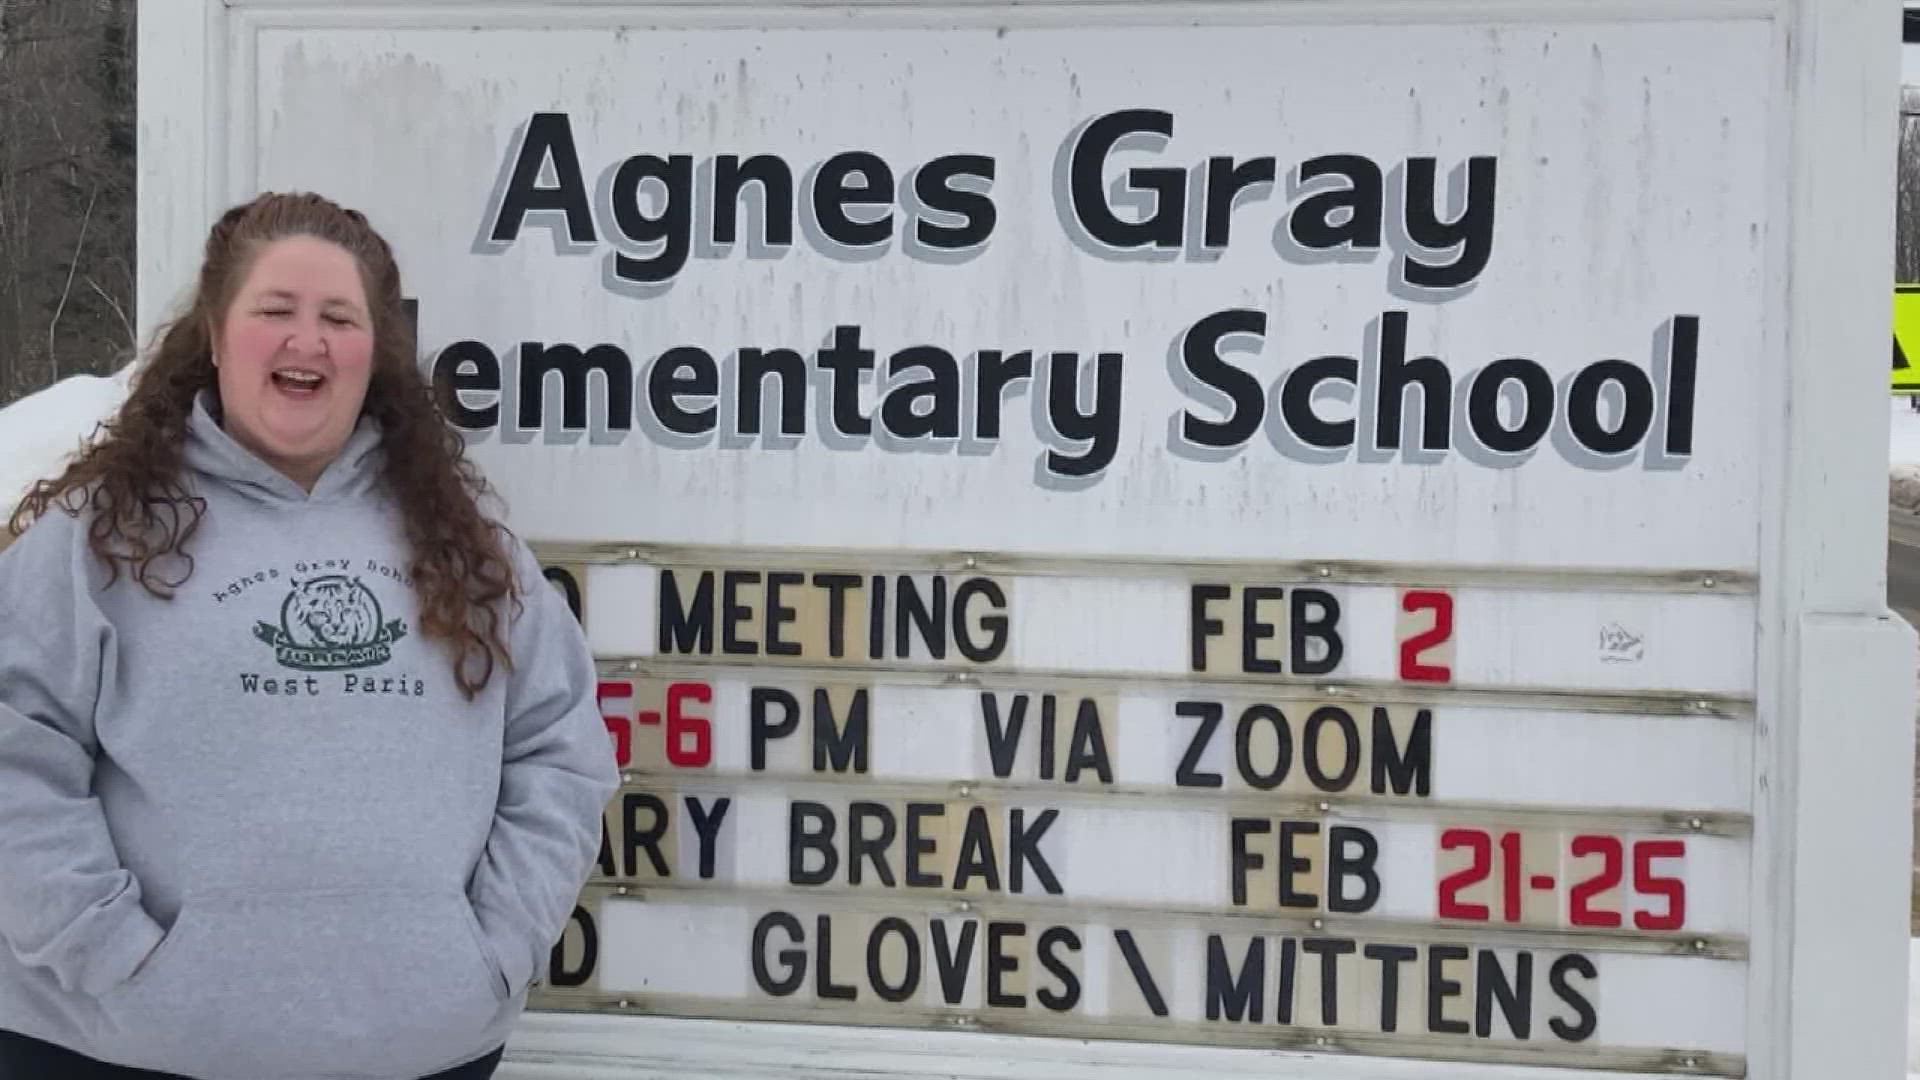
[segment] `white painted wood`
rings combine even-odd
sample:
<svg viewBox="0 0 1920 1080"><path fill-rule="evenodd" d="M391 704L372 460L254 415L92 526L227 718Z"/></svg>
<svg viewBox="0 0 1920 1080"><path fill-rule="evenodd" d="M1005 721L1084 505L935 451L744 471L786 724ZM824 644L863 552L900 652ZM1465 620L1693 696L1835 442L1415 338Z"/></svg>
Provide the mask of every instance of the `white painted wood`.
<svg viewBox="0 0 1920 1080"><path fill-rule="evenodd" d="M1636 252L1629 273L1603 274L1607 245L1661 245L1661 228L1622 239L1624 187L1551 209L1549 195L1528 194L1536 216L1495 259L1541 259L1549 224L1577 221L1555 240L1597 302L1578 317L1707 294L1718 349L1740 358L1703 396L1700 435L1716 481L1650 512L1630 471L1608 484L1563 468L1558 485L1527 480L1552 514L1467 470L1428 472L1339 509L1358 488L1336 484L1210 496L1140 514L1120 504L1048 518L1024 471L1007 470L962 514L933 497L961 485L938 455L861 470L766 468L605 465L578 448L497 439L480 450L509 482L519 514L551 526L557 540L753 543L848 541L837 515L871 513L856 541L886 548L931 531L945 548L1037 546L1173 558L1195 553L1553 566L1729 567L1761 575L1759 598L1724 599L1720 618L1687 622L1694 598L1641 597L1643 619L1680 650L1648 685L1717 687L1758 703L1731 753L1752 778L1608 780L1610 764L1559 794L1568 803L1616 789L1650 804L1751 797L1750 896L1721 882L1709 907L1744 915L1753 941L1744 994L1719 994L1696 1042L1746 1053L1753 1080L1895 1077L1902 1054L1914 637L1883 611L1882 412L1898 51L1886 5L1859 0L1401 0L1263 3L696 3L209 0L145 0L141 10L140 323L148 330L190 279L212 214L258 186L316 187L370 208L425 291L424 341L479 333L497 348L524 338L532 309L561 337L612 321L597 260L566 262L541 236L492 261L466 259L487 183L528 100L573 109L599 126L583 144L589 176L638 147L632 110L645 111L650 150L721 128L723 149L764 149L697 98L677 122L666 102L698 76L702 33L925 27L1046 33L1083 26L1358 28L1385 37L1422 22L1393 58L1424 73L1413 97L1430 110L1473 96L1447 79L1483 53L1432 45L1477 23L1515 24L1607 42L1607 62L1585 75L1562 63L1500 68L1525 99L1578 101L1592 78L1648 91L1646 124L1563 108L1532 145L1541 176L1585 150L1594 131L1646 158L1599 157L1560 193L1614 170L1641 183L1644 213L1700 245ZM652 1018L529 1015L503 1077L957 1077L995 1079L1298 1074L1318 1080L1560 1080L1567 1072L1180 1047ZM1509 629L1462 644L1459 663L1496 680L1538 670L1578 682L1567 658L1599 615L1592 595L1553 609L1508 598L1489 612ZM1174 641L1135 640L1124 657L1070 638L1058 620L1072 607L1104 624L1153 614L1124 588L1057 589L1028 634L1061 665L1156 662ZM743 279L628 320L652 329L674 317L702 330L783 317ZM856 95L807 115L813 142L892 137ZM1526 304L1504 305L1498 322L1464 314L1442 335L1471 355L1499 332L1538 333L1547 322ZM1169 297L1097 266L1085 271L1113 308L1138 316ZM679 39L656 63L623 67L615 27ZM1400 123L1341 115L1288 129L1311 144ZM595 642L646 642L651 610L626 620L595 612ZM1186 482L1142 444L1126 451L1143 491ZM1641 79L1612 73L1651 41L1689 43ZM915 112L920 131L972 131L966 110L942 113L928 98ZM1568 335L1580 345L1627 351L1629 330L1595 323ZM1706 284L1681 287L1662 276L1717 245ZM1629 977L1619 992L1657 1009L1677 983ZM1127 418L1144 440L1165 436L1165 401ZM875 494L889 470L918 507L898 513ZM1018 114L1057 138L1043 95L1025 94ZM1300 290L1316 304L1375 305L1371 283L1349 297ZM1053 296L1038 305L1051 334L1076 308ZM580 46L584 62L541 66L554 42ZM1581 629L1559 638L1532 625L1571 611ZM1716 124L1733 133L1725 153L1698 154ZM581 70L607 73L611 90L567 85ZM1425 542L1407 523L1437 521L1445 542ZM1097 85L1106 55L1093 55L1076 74ZM900 270L907 295L939 295ZM627 595L643 608L658 598L641 586ZM919 85L898 71L875 86ZM1206 83L1206 69L1162 91ZM1530 795L1551 805L1550 776ZM1329 326L1314 347L1347 340ZM1717 97L1683 96L1691 80ZM1537 268L1524 284L1551 291Z"/></svg>
<svg viewBox="0 0 1920 1080"><path fill-rule="evenodd" d="M1128 806L1077 803L1036 795L995 800L986 807L1000 837L993 861L1000 894L1025 901L1052 920L1069 920L1082 906L1300 915L1274 906L1273 891L1281 875L1274 818L1259 814L1257 803L1236 805L1233 816L1267 823L1268 830L1243 841L1260 864L1235 875L1227 811L1143 802ZM668 803L667 860L674 877L658 884L663 898L679 887L752 889L755 906L822 903L844 889L876 898L883 892L909 903L938 902L944 891L880 888L873 859L863 859L861 883L853 884L848 801L876 802L890 812L897 833L885 850L885 869L898 881L905 871L903 798L875 793L830 794L820 787L797 788L767 779L740 786L687 780L644 787ZM1389 819L1360 808L1328 816L1324 827L1361 829L1378 844L1379 901L1368 913L1384 919L1436 922L1439 880L1467 867L1464 844L1447 856L1438 835L1444 826L1474 829L1493 836L1492 869L1485 880L1458 892L1461 903L1485 905L1491 912L1485 922L1452 927L1507 927L1500 909L1506 862L1497 845L1503 832L1521 832L1523 924L1526 928L1571 929L1570 889L1603 873L1601 856L1574 857L1572 840L1579 835L1617 836L1629 854L1641 840L1664 841L1653 833L1570 821L1521 830L1448 815L1437 807L1426 812L1443 822ZM1686 836L1683 854L1654 861L1653 872L1686 882L1686 933L1746 934L1746 838ZM925 858L914 863L931 869L951 888L959 840L943 831L965 818L971 806L945 803L936 788L915 797L947 807L927 830ZM832 815L833 833L797 857L790 854L786 815L791 802L816 804ZM1343 881L1317 845L1302 844L1300 858L1310 860L1289 880L1326 903ZM727 814L715 828L713 877L701 877L703 843L682 801L693 796L706 808L730 796ZM1593 911L1622 914L1629 929L1635 912L1657 914L1669 908L1663 899L1635 894L1630 887L1611 890L1592 902ZM1014 860L1003 827L1016 807L1035 836L1018 891L1009 877ZM714 959L744 962L746 940L716 936ZM786 889L792 872L822 872L830 864L835 870L820 888ZM612 833L616 860L624 867L627 830L616 817ZM1269 899L1236 906L1232 898L1237 875L1254 898L1264 892ZM1047 892L1034 862L1053 872L1062 892ZM1535 872L1554 877L1555 884L1532 889L1525 879ZM652 831L655 814L637 815L636 831ZM1345 896L1361 894L1358 876L1345 882ZM1632 995L1622 993L1615 1007L1628 1012ZM645 943L636 939L627 948L644 955ZM969 890L985 903L978 878Z"/></svg>
<svg viewBox="0 0 1920 1080"><path fill-rule="evenodd" d="M1223 694L1212 688L1151 688L1119 690L1099 716L1102 747L1113 768L1113 785L1158 797L1306 798L1370 793L1375 759L1397 763L1408 750L1411 724L1423 707L1431 714L1431 794L1404 796L1409 804L1481 803L1541 807L1669 808L1676 790L1690 795L1688 809L1744 815L1751 803L1751 721L1708 717L1652 716L1473 705L1387 706L1400 734L1377 754L1370 704L1357 694L1344 702L1362 738L1359 774L1348 783L1318 784L1299 762L1306 726L1316 705L1309 689L1297 699L1273 699L1255 687ZM1007 737L1018 743L1005 781L1043 793L1063 782L1081 696L1070 690L1055 691L1056 756L1049 784L1040 769L1045 688L1025 690L873 683L866 673L846 672L834 683L868 690L871 761L867 779L876 782L994 782L997 778L983 694L991 694ZM626 727L638 755L649 761L663 783L698 783L716 774L739 780L812 779L814 716L809 679L774 668L710 677L713 701L697 711L712 722L712 760L704 769L673 770L662 759L663 727L639 722L639 713L662 708L660 700L637 701L625 692L634 685L613 675L602 713ZM1201 741L1199 721L1176 714L1177 702L1188 699L1275 704L1288 729L1291 765L1276 788L1258 789L1238 767L1233 741L1244 709L1232 711ZM754 770L753 701L755 687L792 694L801 716L791 734L763 739L764 769ZM1193 770L1221 776L1221 790L1180 786L1179 765L1198 741ZM1344 746L1337 726L1321 730L1327 773L1339 773ZM1083 795L1104 786L1090 768L1077 776ZM783 706L762 704L765 724L784 719ZM1253 769L1264 776L1276 759L1266 747ZM1272 739L1272 722L1257 718L1248 727ZM1541 762L1579 762L1579 769L1542 768ZM1009 726L1017 709L1023 718L1017 732Z"/></svg>
<svg viewBox="0 0 1920 1080"><path fill-rule="evenodd" d="M225 157L222 74L225 69L225 5L204 0L140 0L137 21L137 217L136 330L143 346L160 321L174 317L195 284L207 232L218 213L218 186L215 182Z"/></svg>
<svg viewBox="0 0 1920 1080"><path fill-rule="evenodd" d="M1914 634L1884 608L1887 288L1892 279L1893 176L1901 59L1894 5L1846 0L1780 0L1775 28L1775 63L1783 76L1772 100L1755 105L1775 113L1770 293L1778 317L1769 321L1757 373L1772 386L1761 422L1777 433L1765 451L1766 493L1761 512L1760 717L1754 827L1771 842L1756 846L1751 1065L1753 1080L1900 1076L1903 1070L1911 835Z"/></svg>
<svg viewBox="0 0 1920 1080"><path fill-rule="evenodd" d="M1914 686L1911 669L1915 652L1913 628L1897 617L1809 615L1799 627L1798 684L1794 718L1799 752L1794 759L1795 823L1790 840L1793 863L1791 888L1780 905L1793 919L1787 1015L1791 1036L1783 1061L1763 1059L1755 1063L1754 1077L1899 1076L1906 1058L1907 969L1903 952L1910 926Z"/></svg>
<svg viewBox="0 0 1920 1080"><path fill-rule="evenodd" d="M1330 671L1299 675L1290 656L1289 608L1283 597L1260 602L1251 614L1233 597L1204 600L1197 616L1220 624L1202 635L1216 642L1205 672L1193 671L1194 586L1232 580L1198 571L1145 581L1085 576L991 575L1004 589L1011 632L1006 651L985 664L970 663L946 637L944 658L934 658L916 633L902 657L895 636L899 589L895 584L880 598L866 585L847 592L842 657L825 651L826 591L802 583L784 587L779 602L788 606L815 597L814 616L784 630L788 640L816 637L803 656L767 657L763 643L744 656L725 655L720 637L726 618L725 572L750 571L732 597L762 627L770 601L763 571L752 561L728 562L724 547L713 547L713 570L673 569L676 616L702 619L713 629L698 657L666 649L655 633L658 622L631 614L654 609L664 572L640 563L593 567L585 583L589 639L601 656L682 658L711 662L776 662L1023 671L1283 683L1385 682L1400 678L1401 642L1434 625L1429 614L1404 629L1398 621L1402 587L1275 581L1274 585L1320 591L1332 598L1340 655ZM1650 691L1746 697L1753 683L1754 596L1706 593L1604 592L1466 586L1450 590L1450 684L1522 690L1623 692ZM1255 651L1260 662L1285 668L1268 676L1246 673L1237 644L1247 622L1258 621L1268 636ZM866 632L877 611L884 626L883 655L873 656ZM970 575L947 574L939 584L958 607L957 589ZM967 610L981 615L1003 608L976 594ZM913 576L922 597L934 596L934 575ZM1309 659L1326 657L1324 640L1312 638ZM704 579L709 603L696 602ZM989 635L977 630L972 639L984 645Z"/></svg>
<svg viewBox="0 0 1920 1080"><path fill-rule="evenodd" d="M1224 305L1280 306L1269 233L1285 199L1256 200L1239 213L1245 239L1205 272L1142 278L1142 263L1085 256L1064 233L1050 195L1059 149L1090 103L1132 102L1137 69L1152 62L1161 36L1115 25L1068 30L1056 23L1002 38L992 29L944 30L952 45L894 27L860 32L873 57L825 82L808 72L833 30L753 31L764 57L740 77L736 43L711 27L662 26L644 39L658 61L630 59L633 39L579 25L542 31L539 51L568 63L527 68L516 32L260 30L259 186L314 184L373 197L388 181L380 158L313 139L339 109L319 89L342 78L365 120L339 136L343 146L411 146L429 136L418 113L375 108L389 96L434 103L456 131L433 156L438 215L390 207L375 215L404 251L466 253L488 216L491 188L529 111L582 92L569 73L620 73L619 100L674 102L719 78L750 102L772 95L811 114L801 168L837 146L879 146L898 169L958 146L1000 156L1000 245L964 265L934 265L895 254L881 262L891 290L977 298L950 318L915 306L849 300L833 309L881 353L928 339L956 350L1023 347L1123 349L1132 371L1110 475L1068 498L1053 479L1033 480L1044 442L1029 408L1040 388L1002 408L1004 435L990 455L829 448L817 427L772 468L724 438L702 452L659 447L642 416L631 431L524 440L517 431L520 349L536 307L543 340L619 341L639 370L673 345L812 347L830 328L804 312L837 291L846 267L804 244L779 260L696 259L640 322L614 317L606 282L613 247L558 256L536 231L506 251L462 261L477 291L458 300L424 283L420 326L429 350L474 335L505 352L504 428L476 439L475 454L508 489L517 514L567 531L541 538L825 545L848 543L850 515L863 545L893 547L935 534L954 548L1125 552L1155 558L1274 554L1276 522L1286 522L1285 550L1298 557L1647 567L1752 566L1755 536L1737 523L1759 494L1746 470L1759 434L1738 420L1759 388L1742 380L1715 380L1716 407L1696 411L1698 453L1671 484L1633 486L1634 477L1669 475L1638 454L1617 470L1575 464L1543 441L1534 460L1514 471L1471 463L1465 442L1429 467L1366 460L1302 463L1258 433L1232 461L1200 461L1167 449L1168 423L1195 405L1163 370L1181 328ZM1281 166L1350 142L1351 131L1398 132L1415 122L1407 104L1473 118L1464 143L1548 164L1507 171L1512 227L1535 241L1505 246L1502 269L1454 307L1403 303L1386 290L1392 258L1289 272L1283 305L1329 314L1277 323L1256 363L1262 387L1308 355L1359 348L1382 306L1411 306L1410 339L1468 371L1512 353L1548 356L1560 378L1604 355L1655 365L1657 328L1678 311L1700 313L1711 354L1748 355L1759 340L1749 310L1760 267L1705 255L1744 248L1762 210L1762 118L1743 105L1765 89L1762 23L1659 23L1671 59L1641 69L1604 63L1607 90L1656 113L1714 140L1656 139L1618 196L1593 186L1587 137L1630 144L1641 106L1597 112L1589 134L1544 102L1580 100L1589 39L1610 59L1643 47L1631 21L1574 30L1520 26L1493 36L1452 24L1419 30L1313 25L1328 45L1308 45L1282 4L1261 36L1221 24L1188 29L1188 49L1218 54L1218 78L1173 81L1159 96L1186 126L1161 163L1182 168L1212 153L1277 154ZM638 137L609 97L577 113L585 174L597 177L640 146L747 152L770 146L762 118L689 101L668 126ZM1257 105L1225 72L1297 69L1328 47L1368 56L1382 34L1400 37L1347 97L1287 99L1269 85ZM861 106L932 78L960 78L955 51L1009 56L995 95L1021 102L1022 127L961 97L916 96L913 115L882 122ZM1584 206L1617 199L1649 220L1603 250L1624 283L1612 310L1578 296L1577 267L1560 255L1582 244ZM1710 176L1717 213L1698 219L1652 193ZM1701 242L1615 266L1630 242L1693 227ZM1510 116L1487 106L1473 69L1502 72ZM674 494L672 515L605 493L625 488ZM1682 60L1711 53L1718 78L1696 90ZM445 82L455 63L490 73L484 92ZM787 303L740 304L744 283L768 297L803 297L798 322ZM1287 124L1269 133L1262 118L1285 106ZM991 490L991 510L956 495Z"/></svg>
<svg viewBox="0 0 1920 1080"><path fill-rule="evenodd" d="M899 1076L953 1080L1167 1080L1174 1077L1218 1077L1224 1080L1265 1080L1309 1076L1319 1080L1570 1080L1566 1069L1487 1065L1464 1069L1420 1061L1360 1060L1333 1055L949 1032L898 1033L847 1027L650 1018L613 1018L547 1014L527 1017L511 1042L498 1076L501 1080L869 1080ZM1607 1080L1655 1080L1651 1074L1615 1073Z"/></svg>
<svg viewBox="0 0 1920 1080"><path fill-rule="evenodd" d="M1766 18L1778 0L1394 0L1176 0L1144 5L1133 0L1056 0L1044 10L1019 10L1005 0L945 0L938 6L943 19L969 20L979 15L1001 21L1045 23L1061 19L1209 25L1240 20L1271 22L1277 17L1307 22L1484 21L1549 22L1606 19L1685 21L1699 19ZM924 22L925 0L640 0L542 0L537 5L521 0L413 0L396 12L391 0L229 0L228 6L248 18L291 16L304 25L326 25L333 19L359 25L434 25L466 19L506 23L601 18L603 9L669 11L674 21L751 18L754 26L852 9L864 20L899 15L916 22Z"/></svg>
<svg viewBox="0 0 1920 1080"><path fill-rule="evenodd" d="M729 902L662 889L643 900L609 898L601 905L602 965L595 977L604 996L648 997L657 1007L679 1007L698 1015L707 1005L809 1008L820 1020L887 1013L862 965L875 919L891 916L903 921L925 953L912 983L898 955L882 969L886 978L915 990L900 1010L933 1010L1096 1034L1101 1021L1129 1021L1165 1031L1173 1041L1207 1043L1206 1004L1209 937L1222 934L1232 971L1241 971L1250 932L1265 937L1267 988L1258 1022L1276 1033L1328 1029L1320 1015L1321 964L1304 953L1292 981L1291 1023L1277 1023L1280 941L1312 935L1311 931L1228 926L1202 919L1154 920L1097 911L1087 915L1026 913L999 953L1015 963L1004 980L986 973L987 925L998 917L983 897L970 948L956 948L966 992L951 1006L944 997L929 923L944 922L953 935L967 916L918 911L906 904L853 913L829 896L755 897ZM1597 1032L1576 1046L1542 1035L1526 1048L1535 1055L1577 1065L1582 1054L1594 1049L1674 1047L1737 1054L1745 1047L1744 965L1736 961L1583 949L1599 974L1571 982L1603 1009ZM1054 926L1073 931L1078 947L1053 953L1081 973L1074 1005L1060 1013L997 1008L981 1000L988 981L1017 994L1066 989L1035 957L1035 941ZM1164 1020L1130 1014L1117 1005L1122 989L1134 1001L1133 986L1114 936L1119 931L1165 936L1167 951L1148 964L1172 1014ZM1343 1033L1378 1032L1384 999L1378 983L1367 980L1381 966L1355 953L1335 963ZM1530 943L1524 946L1537 961L1527 996L1534 1029L1544 1029L1552 1016L1574 1023L1574 1010L1548 989L1545 968L1566 947ZM1420 986L1423 960L1408 961L1395 997L1401 1033L1411 1034L1425 1022L1429 999ZM757 925L782 913L797 919L797 936L769 921L766 950L757 959L748 946ZM835 983L850 987L855 998L843 1003L814 994L824 965ZM755 984L756 963L773 982L804 973L786 993L774 994ZM1443 1000L1448 1018L1473 1017L1470 992ZM823 954L816 919L830 917L833 957ZM1472 929L1434 931L1445 945L1472 940ZM1514 944L1496 945L1512 978ZM1375 941L1361 930L1341 935L1368 946ZM1098 968L1114 981L1097 985L1088 973ZM1190 868L1169 859L1169 878ZM1504 1020L1496 1020L1496 1037L1508 1037ZM904 935L888 932L896 946Z"/></svg>

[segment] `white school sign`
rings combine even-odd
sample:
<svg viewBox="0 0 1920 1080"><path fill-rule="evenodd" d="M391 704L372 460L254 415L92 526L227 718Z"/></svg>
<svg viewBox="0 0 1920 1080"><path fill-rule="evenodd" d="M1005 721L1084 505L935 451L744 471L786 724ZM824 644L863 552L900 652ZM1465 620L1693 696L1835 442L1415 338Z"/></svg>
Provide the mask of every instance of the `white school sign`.
<svg viewBox="0 0 1920 1080"><path fill-rule="evenodd" d="M212 217L262 189L314 189L366 211L400 254L424 367L583 622L601 663L601 706L627 781L606 810L604 849L504 1066L503 1076L742 1075L1288 1075L1305 1077L1896 1076L1903 1062L1913 638L1884 611L1880 462L1897 42L1876 6L1825 0L898 4L145 2L141 12L140 320L150 327L182 295Z"/></svg>

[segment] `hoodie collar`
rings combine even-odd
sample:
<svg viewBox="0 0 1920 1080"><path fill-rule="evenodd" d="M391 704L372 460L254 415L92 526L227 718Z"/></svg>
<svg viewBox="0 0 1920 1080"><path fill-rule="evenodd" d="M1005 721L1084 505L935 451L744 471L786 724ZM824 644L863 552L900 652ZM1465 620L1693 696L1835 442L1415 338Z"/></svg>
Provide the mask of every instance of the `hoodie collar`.
<svg viewBox="0 0 1920 1080"><path fill-rule="evenodd" d="M263 502L320 502L358 496L379 480L381 428L370 416L361 416L343 448L316 481L311 493L235 440L219 423L220 408L213 389L203 389L196 397L187 428L184 461L188 469L233 488L242 495Z"/></svg>

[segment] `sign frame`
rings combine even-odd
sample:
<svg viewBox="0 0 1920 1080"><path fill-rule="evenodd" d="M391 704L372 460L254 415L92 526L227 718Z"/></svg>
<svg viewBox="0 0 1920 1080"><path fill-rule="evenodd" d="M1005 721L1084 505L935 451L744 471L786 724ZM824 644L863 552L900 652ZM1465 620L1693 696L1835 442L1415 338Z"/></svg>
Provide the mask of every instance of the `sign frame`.
<svg viewBox="0 0 1920 1080"><path fill-rule="evenodd" d="M1758 1080L1899 1077L1905 1070L1915 631L1886 610L1884 484L1886 353L1899 51L1880 5L1840 0L1386 0L1151 4L1132 0L917 4L870 0L817 3L678 2L361 0L325 5L288 0L143 0L140 5L138 323L151 329L193 279L205 232L220 210L253 192L253 40L261 30L293 26L494 25L592 27L622 22L710 28L824 24L856 15L867 25L916 26L1244 23L1721 20L1767 23L1772 35L1770 122L1766 273L1770 319L1750 369L1763 383L1760 542L1754 837L1750 947L1748 1075ZM1287 1066L1330 1080L1383 1080L1468 1074L1425 1062L1123 1043L1095 1046L829 1026L798 1027L730 1021L530 1015L509 1047L503 1078L616 1076L653 1066L718 1080L814 1060L806 1075L1146 1078L1171 1071L1254 1076ZM1485 1065L1470 1074L1492 1080L1557 1080L1559 1070Z"/></svg>

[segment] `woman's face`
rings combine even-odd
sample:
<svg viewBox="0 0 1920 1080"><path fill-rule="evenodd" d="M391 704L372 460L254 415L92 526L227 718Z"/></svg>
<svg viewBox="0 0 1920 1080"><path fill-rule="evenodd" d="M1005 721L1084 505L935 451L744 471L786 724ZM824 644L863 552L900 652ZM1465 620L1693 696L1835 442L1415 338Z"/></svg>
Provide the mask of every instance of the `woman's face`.
<svg viewBox="0 0 1920 1080"><path fill-rule="evenodd" d="M225 430L240 443L308 490L345 445L359 416L371 373L374 339L370 314L356 260L345 248L317 238L299 236L280 239L261 249L216 331L214 351Z"/></svg>

